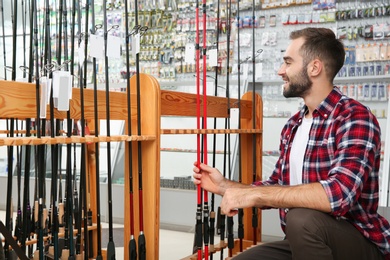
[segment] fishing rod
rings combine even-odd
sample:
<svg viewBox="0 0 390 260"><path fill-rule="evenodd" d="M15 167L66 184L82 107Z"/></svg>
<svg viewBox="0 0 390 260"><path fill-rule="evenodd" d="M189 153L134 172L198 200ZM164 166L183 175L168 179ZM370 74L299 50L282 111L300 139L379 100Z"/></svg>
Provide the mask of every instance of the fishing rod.
<svg viewBox="0 0 390 260"><path fill-rule="evenodd" d="M29 238L30 240L31 222L30 218L31 214L30 195L29 196L30 190L30 175L31 153L31 146L27 145L25 148L25 156L24 177L24 181L23 204L23 219L22 221L23 225L23 229L21 237L21 247L24 253L26 250L26 239ZM27 118L26 121L26 136L27 138L31 136L31 130L30 132L31 123L31 119Z"/></svg>
<svg viewBox="0 0 390 260"><path fill-rule="evenodd" d="M226 129L230 129L231 110L230 103L230 77L229 79L230 73L230 48L231 22L231 15L232 11L231 0L226 1L227 8L228 6L227 13L227 61L226 80L227 78L226 87L226 95L228 102L228 117L226 120ZM227 237L228 241L229 257L232 257L232 254L234 246L234 237L233 230L234 222L232 216L227 216ZM231 138L230 133L224 136L227 137L228 157L228 175L230 180L232 179L231 160Z"/></svg>
<svg viewBox="0 0 390 260"><path fill-rule="evenodd" d="M7 167L8 172L7 177L7 192L6 213L6 230L12 232L13 226L13 214L12 193L12 185L13 163L13 146L8 146L7 149L7 162L8 160ZM7 129L9 133L6 137L13 137L14 135L14 120L11 120L10 125L10 129L8 126L8 119L7 121ZM9 255L9 248L7 240L6 239L4 246L4 254L7 259Z"/></svg>
<svg viewBox="0 0 390 260"><path fill-rule="evenodd" d="M129 179L130 215L130 238L128 247L129 253L129 260L137 260L137 247L135 238L134 225L135 225L134 220L134 207L133 184L133 146L131 141L129 141L128 144L129 158L128 156L129 168ZM129 56L130 58L129 47L129 41L130 37L129 32L129 23L128 19L129 13L128 1L125 1L125 26L126 44L125 48L126 54L126 71L127 93L127 126L128 136L132 136L131 111L131 98L130 75L130 63Z"/></svg>
<svg viewBox="0 0 390 260"><path fill-rule="evenodd" d="M225 129L230 129L231 108L230 105L230 44L231 22L231 1L227 0L226 3L227 8L226 15L226 38L227 42L226 73L226 87L227 109L227 118L225 118ZM234 223L232 217L227 217L222 213L219 207L221 227L220 233L221 241L224 241L225 237L225 226L227 229L227 246L229 250L229 256L232 257L232 250L234 246L234 240L233 227ZM231 179L231 151L230 153L231 141L230 134L224 133L224 163L223 174L226 178L226 172L228 172L228 178ZM222 260L223 258L223 250L222 248L220 258Z"/></svg>
<svg viewBox="0 0 390 260"><path fill-rule="evenodd" d="M214 96L218 96L218 71L219 63L218 59L219 45L219 39L220 29L219 25L220 19L220 0L217 0L217 18L216 45L216 56L217 60L215 68L214 88ZM210 223L210 227L209 231L210 235L210 260L213 260L214 246L215 224L215 216L216 214L214 210L215 196L214 192L211 195L211 202ZM214 132L213 137L213 143L212 166L216 168L216 152L217 136ZM214 124L213 128L216 129L217 127L217 119L218 118L214 117Z"/></svg>
<svg viewBox="0 0 390 260"><path fill-rule="evenodd" d="M14 147L10 145L7 150L8 163L7 186L6 219L6 229L12 232L13 226L13 216L11 215L12 195L13 173L13 167ZM11 5L11 9L14 8L12 12L12 16L13 44L12 70L12 80L15 81L16 77L16 57L17 51L16 53L17 37L17 4L18 6L17 0L15 0L14 6ZM14 137L14 122L15 124L13 117L10 120L10 130L9 137ZM9 256L9 250L8 243L6 240L4 247L4 254L7 259Z"/></svg>
<svg viewBox="0 0 390 260"><path fill-rule="evenodd" d="M68 260L75 260L74 240L73 231L73 211L74 209L73 204L75 203L73 200L73 185L75 186L77 185L73 182L72 173L72 144L68 143L66 147L66 195L66 221L68 228L67 227L68 234L65 234L65 239L68 235L68 243L69 247L68 256ZM72 78L71 82L73 88L74 62L74 58L75 24L75 5L73 5L72 17L71 36L71 45L70 74ZM68 9L65 0L63 4L64 18L64 58L67 63L68 59L68 18L67 20L68 13ZM68 109L66 118L67 122L67 137L71 138L73 131L73 121L70 115L70 109ZM68 67L66 62L65 69L68 72ZM60 182L60 187L62 187L62 182ZM76 160L76 156L74 156L74 160Z"/></svg>
<svg viewBox="0 0 390 260"><path fill-rule="evenodd" d="M238 129L241 129L241 71L240 48L240 32L241 26L240 19L240 8L239 1L237 1L237 57L238 63L237 67L238 73L238 110ZM243 245L244 231L243 218L244 212L242 208L238 208L238 234L237 234L239 241L239 249L241 253L243 250ZM242 152L241 145L242 141L241 134L238 134L238 164L239 162L238 171L238 182L242 184Z"/></svg>
<svg viewBox="0 0 390 260"><path fill-rule="evenodd" d="M26 15L27 10L25 5L25 1L23 0L21 1L22 13L22 22L23 38L22 43L23 41L23 50L26 50ZM26 52L23 52L23 66L25 69L26 65ZM23 79L27 78L26 77L26 70L23 70Z"/></svg>
<svg viewBox="0 0 390 260"><path fill-rule="evenodd" d="M95 163L96 199L96 205L97 227L97 255L96 259L101 260L102 258L101 247L102 249L101 242L101 227L100 204L100 159L99 142L95 142L95 159L96 163ZM94 97L94 113L95 133L95 137L98 137L99 129L100 129L99 125L98 108L98 100L97 77L97 71L96 73L97 62L96 57L93 57L93 62L92 60L93 65L92 72L93 83ZM94 0L91 0L91 28L92 26L91 32L91 36L97 33L97 29L102 27L95 24L95 5ZM106 104L107 107L109 104Z"/></svg>
<svg viewBox="0 0 390 260"><path fill-rule="evenodd" d="M82 186L83 193L81 197L82 201L81 207L83 207L84 214L81 214L82 210L79 215L83 215L84 235L83 237L84 241L84 259L87 260L89 259L89 251L88 226L88 216L89 212L88 203L87 179L86 164L86 143L81 144L81 166L80 173L82 180ZM84 93L84 89L87 85L87 70L88 44L89 30L88 26L89 22L89 8L90 2L88 0L85 7L85 21L84 44L84 59L83 70L80 74L80 77L82 85L80 87L80 107L81 117L80 121L81 125L81 137L85 137L86 124L85 121L85 110ZM80 233L81 231L81 227L78 231Z"/></svg>
<svg viewBox="0 0 390 260"><path fill-rule="evenodd" d="M203 51L202 55L203 61L203 117L203 129L207 129L207 79L206 81L207 73L207 54L206 56L207 50L207 25L206 4L206 0L202 0L202 4L203 16L202 14L203 22ZM208 191L204 189L203 192L203 233L204 249L205 259L208 260L209 256L209 216L208 195ZM208 165L208 153L207 138L207 134L203 134L203 157L204 155L203 162Z"/></svg>
<svg viewBox="0 0 390 260"><path fill-rule="evenodd" d="M256 127L256 101L255 80L256 78L255 73L256 69L255 58L256 58L255 53L255 18L256 20L255 13L255 0L253 0L252 3L252 46L253 44L252 53L252 88L253 86L252 95L252 114L253 124L252 126L254 130ZM255 206L252 209L252 216L253 238L253 245L257 244L257 240L258 214L258 210ZM257 170L256 155L256 138L257 140L256 134L252 134L252 151L253 155L252 159L253 167L253 182L255 182L257 178L256 177Z"/></svg>
<svg viewBox="0 0 390 260"><path fill-rule="evenodd" d="M139 224L140 232L138 238L138 248L139 260L146 260L146 241L144 232L143 217L143 201L142 178L142 146L140 141L138 141L138 148L137 146L138 154L138 166L139 198ZM136 78L137 100L137 132L138 136L142 136L141 121L141 101L140 97L141 97L140 89L141 85L140 81L139 54L139 50L136 53ZM137 29L139 27L138 6L138 0L135 0L135 25ZM138 49L140 48L135 47Z"/></svg>
<svg viewBox="0 0 390 260"><path fill-rule="evenodd" d="M21 189L22 161L23 158L22 153L22 147L17 146L16 149L16 162L17 182L18 192L17 197L18 195L17 202L17 213L14 232L14 235L17 241L21 242L22 232L22 225L23 227L22 218L21 197ZM16 120L16 130L18 134L18 128L18 120ZM22 123L21 128L22 129L23 128L23 124ZM15 135L18 137L19 135L20 134Z"/></svg>
<svg viewBox="0 0 390 260"><path fill-rule="evenodd" d="M107 259L111 260L115 260L115 244L113 238L113 224L112 201L112 183L111 160L111 142L107 142L107 176L108 198L108 206L109 228L109 239L107 247ZM108 46L107 45L108 32L107 10L107 1L103 1L103 15L104 19L103 23L104 31L104 49L105 53L104 57L105 63L105 70L106 104L106 125L107 137L110 137L111 133L110 132L110 91L109 82L110 80L109 75L109 71L107 50Z"/></svg>
<svg viewBox="0 0 390 260"><path fill-rule="evenodd" d="M75 259L74 253L73 226L73 195L72 166L71 162L72 158L72 144L68 143L66 147L66 179L65 181L66 185L65 196L65 212L62 217L65 219L59 221L65 224L64 235L64 248L62 249L61 256L62 259ZM73 76L73 68L74 50L73 53L72 60L68 61L68 13L66 1L61 0L60 3L59 28L59 38L62 39L62 34L64 39L64 62L63 67L65 71L69 71L68 64L71 63L71 71L70 75ZM70 138L72 134L72 120L70 117L70 111L68 108L67 115L67 137ZM60 39L58 42L57 59L60 64L62 56L61 49L62 43ZM60 144L58 152L59 153L60 163L62 159L62 147ZM60 187L62 191L62 170L60 166ZM72 42L72 48L74 48L74 42ZM64 33L62 33L62 26L64 29Z"/></svg>
<svg viewBox="0 0 390 260"><path fill-rule="evenodd" d="M200 50L200 41L199 36L200 32L199 25L199 0L196 0L195 15L196 30L195 47L196 53L195 51L196 83L196 92L197 114L196 118L197 122L197 130L201 129L200 118L201 118L200 111ZM197 188L197 203L196 220L195 239L195 243L197 250L197 256L198 260L202 260L202 243L203 245L202 236L203 229L202 216L202 188L198 183ZM199 133L197 135L197 167L200 167L201 159L201 146L200 148L201 137Z"/></svg>
<svg viewBox="0 0 390 260"><path fill-rule="evenodd" d="M44 166L44 145L38 145L36 149L37 149L36 156L36 195L37 200L35 203L35 207L34 218L36 222L37 232L37 237L38 241L36 246L38 253L36 252L35 256L38 255L39 259L43 259L44 255L43 226L42 219L43 221L43 187L45 178L44 177L43 164ZM36 98L36 108L37 112L36 116L37 120L36 119L37 138L40 139L41 137L41 129L40 110L40 86L39 59L38 50L39 52L38 43L38 24L37 7L36 3L32 1L32 6L34 21L34 40L35 56Z"/></svg>
<svg viewBox="0 0 390 260"><path fill-rule="evenodd" d="M16 70L17 56L16 58L17 50L17 26L18 4L18 0L15 0L12 13L12 18L13 16L12 23L12 30L13 34L12 39L13 43L13 47L12 66L12 80L15 81L16 77Z"/></svg>
<svg viewBox="0 0 390 260"><path fill-rule="evenodd" d="M60 177L60 186L62 186L62 174L60 165L59 158L62 158L61 153L61 149L58 144L54 144L50 146L51 154L51 165L52 169L51 188L51 211L52 209L51 217L51 236L51 246L49 247L50 251L53 255L54 259L56 259L64 254L63 250L60 255L59 248L59 235L58 237L59 229L59 217L61 217L61 222L63 218L63 211L61 216L60 216L58 208L57 196L58 174L58 170ZM61 63L62 39L63 17L63 8L64 0L59 0L59 11L57 40L56 55L57 64L60 65ZM53 87L50 93L50 120L51 138L54 138L59 135L60 125L60 121L55 119L54 114L54 102ZM65 223L65 248L67 245L67 231L68 223ZM65 214L68 214L67 209L65 209ZM50 38L46 40L50 43ZM61 197L62 195L62 187L61 190Z"/></svg>
<svg viewBox="0 0 390 260"><path fill-rule="evenodd" d="M79 184L80 186L80 193L78 197L78 201L75 201L75 209L78 205L78 210L74 211L75 223L76 229L78 230L76 240L76 259L80 260L84 258L81 253L82 235L83 209L83 198L84 194L83 190L84 186L85 170L84 162L85 151L84 144L81 144L80 180ZM82 41L81 24L81 7L79 1L74 0L74 8L77 9L77 24L79 24L78 29L78 47L81 48L83 43ZM79 61L78 71L79 75L78 83L80 90L80 94L84 94L82 89L84 80L83 77L83 63ZM81 115L80 120L80 125L84 124L83 110L83 106L80 106L80 111ZM80 135L85 135L85 129L80 128ZM74 164L74 179L76 179L76 167ZM75 131L76 133L78 127L75 121ZM76 154L76 144L74 144L74 154ZM74 196L78 195L76 189L73 194ZM77 187L76 182L75 184L75 190ZM83 104L84 100L80 98ZM74 156L74 160L76 160L76 156ZM76 161L73 163L76 164Z"/></svg>
<svg viewBox="0 0 390 260"><path fill-rule="evenodd" d="M7 66L6 55L5 38L5 32L4 15L4 4L3 0L0 0L0 10L1 14L2 28L2 38L3 52L3 56L4 76L4 80L7 80Z"/></svg>

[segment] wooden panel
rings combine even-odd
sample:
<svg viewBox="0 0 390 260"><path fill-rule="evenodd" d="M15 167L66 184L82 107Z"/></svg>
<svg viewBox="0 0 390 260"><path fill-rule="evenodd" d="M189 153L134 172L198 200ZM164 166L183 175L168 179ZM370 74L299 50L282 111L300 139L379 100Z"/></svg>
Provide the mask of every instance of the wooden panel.
<svg viewBox="0 0 390 260"><path fill-rule="evenodd" d="M247 134L241 136L242 165L242 182L248 184L253 183L253 179L261 180L262 176L262 134ZM253 116L249 120L241 117L241 128L246 129L263 129L262 106L262 101L260 96L256 94L255 107L256 116L255 121L255 127L253 127ZM254 231L252 227L252 209L250 208L244 210L244 239L247 240L254 241ZM261 210L257 210L257 214L258 226L256 232L256 240L257 242L261 241ZM243 99L248 100L253 100L252 92L249 92L243 95ZM254 172L254 167L256 167L255 175ZM253 145L255 142L255 150Z"/></svg>
<svg viewBox="0 0 390 260"><path fill-rule="evenodd" d="M161 90L161 115L166 116L180 116L197 117L197 95L188 93L172 91ZM207 117L217 117L228 118L228 102L226 98L221 97L207 96ZM251 102L247 100L242 100L241 105L242 113L243 117L248 118L250 117L251 109ZM238 107L237 106L238 99L230 99L230 108ZM201 116L203 113L203 97L200 97L201 111Z"/></svg>
<svg viewBox="0 0 390 260"><path fill-rule="evenodd" d="M17 118L21 119L30 118L36 118L36 84L32 83L17 82L0 80L0 86L1 90L0 95L0 118ZM126 93L118 92L110 92L110 120L125 120L127 117ZM72 98L70 101L70 113L72 119L80 119L81 115L80 89L76 88L72 88ZM83 89L85 118L86 120L94 118L94 108L93 89ZM106 101L105 91L99 90L98 93L98 117L101 119L106 119ZM134 94L131 98L132 110L132 117L136 118L136 109L135 111L136 98ZM66 119L66 112L60 112L55 109L54 114L55 118L60 119ZM49 104L47 107L47 119L49 119Z"/></svg>
<svg viewBox="0 0 390 260"><path fill-rule="evenodd" d="M160 110L160 94L158 82L152 77L145 74L140 74L141 87L142 91L141 100L141 125L142 135L152 135L156 136L155 140L151 140L147 142L141 142L142 158L142 167L141 171L138 168L138 142L132 142L127 144L125 150L125 197L124 204L125 210L124 259L129 259L128 247L130 239L130 226L132 217L135 224L135 230L134 235L137 242L140 230L139 222L140 218L139 213L140 198L139 193L139 172L143 172L142 173L143 213L144 231L146 241L147 259L153 260L159 258L159 234L160 208ZM134 204L134 217L130 213L130 160L132 164L132 176ZM131 91L132 95L136 95L136 76L132 76L130 85L132 86ZM137 133L137 121L132 121L132 134ZM132 155L130 159L130 155L130 146L132 146ZM136 105L136 100L132 104Z"/></svg>

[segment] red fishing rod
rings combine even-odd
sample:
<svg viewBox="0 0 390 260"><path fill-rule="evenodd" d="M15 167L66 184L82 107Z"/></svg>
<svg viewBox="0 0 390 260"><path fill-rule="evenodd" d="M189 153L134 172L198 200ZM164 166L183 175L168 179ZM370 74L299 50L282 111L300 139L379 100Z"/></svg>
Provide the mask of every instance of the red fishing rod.
<svg viewBox="0 0 390 260"><path fill-rule="evenodd" d="M207 79L206 81L207 73L207 54L206 56L207 48L207 27L206 4L206 0L202 0L203 20L203 54L202 52L203 58L203 117L203 129L207 129ZM205 259L208 260L209 254L209 218L208 195L208 191L204 189L203 198L204 201L203 206L203 237L204 243ZM203 134L203 157L204 155L203 162L208 165L208 153L207 138L207 134Z"/></svg>
<svg viewBox="0 0 390 260"><path fill-rule="evenodd" d="M128 143L129 158L128 163L129 161L129 173L130 211L130 238L128 247L129 255L130 260L137 260L137 248L136 241L134 235L134 207L133 184L133 146L130 140ZM128 7L128 1L125 1L125 28L126 44L125 48L126 54L126 71L127 93L127 126L128 136L132 136L131 111L131 98L130 75L130 67L129 40L131 35L129 33L129 23L128 18L129 14Z"/></svg>
<svg viewBox="0 0 390 260"><path fill-rule="evenodd" d="M201 118L200 111L200 56L199 34L200 36L199 27L199 0L196 0L195 22L196 24L195 54L196 80L196 92L197 118L196 116L197 124L197 129L199 130L201 129L200 118ZM197 203L196 222L195 239L197 251L198 260L202 260L202 243L203 245L202 236L203 227L202 224L202 188L198 183L197 188ZM201 158L201 145L200 147L201 140L201 136L198 132L197 137L197 167L200 168Z"/></svg>

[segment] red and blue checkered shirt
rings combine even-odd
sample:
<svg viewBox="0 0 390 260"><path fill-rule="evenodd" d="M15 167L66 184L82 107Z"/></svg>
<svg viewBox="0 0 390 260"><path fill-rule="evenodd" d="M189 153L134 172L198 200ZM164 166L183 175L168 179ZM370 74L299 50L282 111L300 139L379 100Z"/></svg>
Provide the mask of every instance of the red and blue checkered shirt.
<svg viewBox="0 0 390 260"><path fill-rule="evenodd" d="M328 96L313 113L313 121L304 158L302 177L303 184L317 182L321 183L329 199L331 208L331 215L337 218L343 218L350 222L368 239L377 245L381 252L386 255L386 259L390 259L390 226L387 220L376 212L378 208L380 153L380 127L374 115L364 106L355 100L344 96L336 86ZM289 185L290 168L289 159L294 136L308 108L305 107L290 118L282 130L280 142L280 155L273 172L269 179L263 182L256 182L255 185ZM284 231L286 210L280 208L281 225Z"/></svg>

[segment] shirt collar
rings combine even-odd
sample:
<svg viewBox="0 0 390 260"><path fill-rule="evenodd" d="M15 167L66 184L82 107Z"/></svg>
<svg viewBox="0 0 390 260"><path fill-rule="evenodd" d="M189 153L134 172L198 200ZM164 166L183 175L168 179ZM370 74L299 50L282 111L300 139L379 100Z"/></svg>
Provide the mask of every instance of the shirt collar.
<svg viewBox="0 0 390 260"><path fill-rule="evenodd" d="M334 87L332 91L330 93L320 104L313 112L313 117L321 116L322 118L327 119L334 109L342 97L342 94L338 87ZM299 119L302 119L307 112L309 108L305 105L304 105L299 114Z"/></svg>

